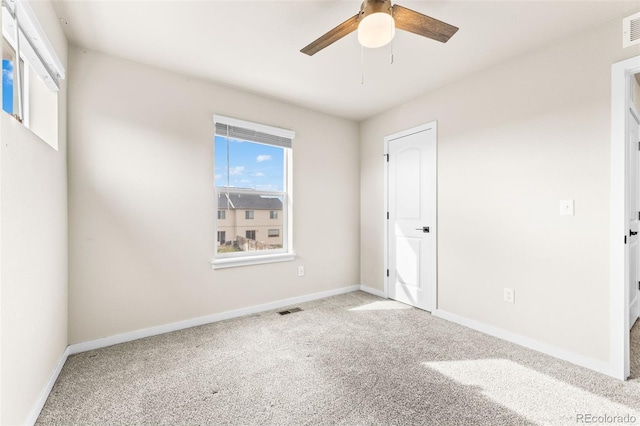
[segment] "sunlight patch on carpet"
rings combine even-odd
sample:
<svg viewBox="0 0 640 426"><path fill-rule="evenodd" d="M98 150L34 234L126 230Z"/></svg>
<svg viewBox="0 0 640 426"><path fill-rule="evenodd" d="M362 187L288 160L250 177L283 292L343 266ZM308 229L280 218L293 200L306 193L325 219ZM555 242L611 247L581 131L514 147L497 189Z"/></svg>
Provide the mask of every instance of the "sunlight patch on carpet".
<svg viewBox="0 0 640 426"><path fill-rule="evenodd" d="M447 361L443 362L427 362L422 365L436 371L465 386L475 387L481 395L505 407L539 425L571 425L589 423L595 424L610 423L624 423L614 421L618 416L636 419L630 423L640 422L640 412L556 379L506 359L482 359L478 360Z"/></svg>
<svg viewBox="0 0 640 426"><path fill-rule="evenodd" d="M405 304L395 301L388 300L390 301L378 301L357 307L350 309L350 311L359 311L382 310L398 310L411 309L411 307Z"/></svg>

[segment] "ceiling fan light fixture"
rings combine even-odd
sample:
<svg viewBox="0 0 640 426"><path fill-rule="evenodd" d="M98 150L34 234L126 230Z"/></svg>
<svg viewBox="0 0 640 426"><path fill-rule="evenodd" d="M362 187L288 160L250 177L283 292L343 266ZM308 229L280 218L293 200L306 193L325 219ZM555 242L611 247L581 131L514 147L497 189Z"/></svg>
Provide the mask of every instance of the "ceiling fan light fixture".
<svg viewBox="0 0 640 426"><path fill-rule="evenodd" d="M369 48L376 48L381 47L389 43L395 37L395 22L393 16L387 12L378 12L369 14L362 19L358 26L358 40L362 46Z"/></svg>

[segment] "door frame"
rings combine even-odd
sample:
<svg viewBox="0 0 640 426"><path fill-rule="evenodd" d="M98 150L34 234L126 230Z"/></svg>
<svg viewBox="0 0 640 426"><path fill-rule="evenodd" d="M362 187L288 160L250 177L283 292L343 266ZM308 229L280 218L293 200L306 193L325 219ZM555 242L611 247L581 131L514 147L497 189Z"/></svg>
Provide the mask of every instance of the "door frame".
<svg viewBox="0 0 640 426"><path fill-rule="evenodd" d="M396 139L426 130L433 129L435 137L435 146L434 146L436 162L435 178L436 192L434 224L432 228L435 233L434 237L435 243L436 268L433 272L433 280L432 297L433 303L432 312L436 310L438 306L437 292L438 286L438 276L437 272L438 258L437 250L438 242L438 134L437 121L432 121L427 123L385 136L384 141L384 152L383 156L384 166L384 209L381 215L384 222L383 226L384 234L383 238L384 244L384 259L382 272L384 279L384 297L389 299L389 279L387 272L389 265L389 221L386 216L389 211L389 185L388 187L389 179L389 142Z"/></svg>
<svg viewBox="0 0 640 426"><path fill-rule="evenodd" d="M624 381L628 377L630 366L629 305L629 251L624 239L627 232L626 225L628 220L626 207L627 183L627 141L628 133L627 112L630 107L630 100L631 80L632 76L640 71L640 55L612 65L611 84L611 200L610 237L611 244L610 251L610 319L610 375Z"/></svg>

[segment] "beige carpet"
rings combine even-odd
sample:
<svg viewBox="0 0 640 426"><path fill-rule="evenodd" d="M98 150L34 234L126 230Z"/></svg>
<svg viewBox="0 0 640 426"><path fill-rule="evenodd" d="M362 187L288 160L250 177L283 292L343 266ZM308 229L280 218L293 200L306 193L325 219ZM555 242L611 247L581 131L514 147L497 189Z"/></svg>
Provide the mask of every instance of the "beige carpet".
<svg viewBox="0 0 640 426"><path fill-rule="evenodd" d="M623 382L431 316L427 312L358 292L299 305L303 311L283 316L269 312L162 335L70 356L36 424L42 425L366 425L576 425L598 416L605 420L614 416L634 416L640 424L640 381Z"/></svg>

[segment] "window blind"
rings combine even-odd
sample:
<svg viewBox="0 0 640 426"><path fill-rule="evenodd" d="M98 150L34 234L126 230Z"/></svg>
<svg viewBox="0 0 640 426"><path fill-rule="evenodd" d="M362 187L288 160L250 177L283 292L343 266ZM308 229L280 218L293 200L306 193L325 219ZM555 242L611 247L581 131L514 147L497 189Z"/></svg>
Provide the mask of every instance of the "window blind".
<svg viewBox="0 0 640 426"><path fill-rule="evenodd" d="M20 51L18 55L24 55L29 63L51 91L59 91L59 80L65 78L65 71L55 51L49 42L45 34L28 2L23 0L2 0L2 19L3 35L16 47L15 32L16 21L19 28L19 37Z"/></svg>
<svg viewBox="0 0 640 426"><path fill-rule="evenodd" d="M240 120L216 115L214 118L216 135L226 137L269 145L287 148L292 148L292 140L296 134L293 131Z"/></svg>

